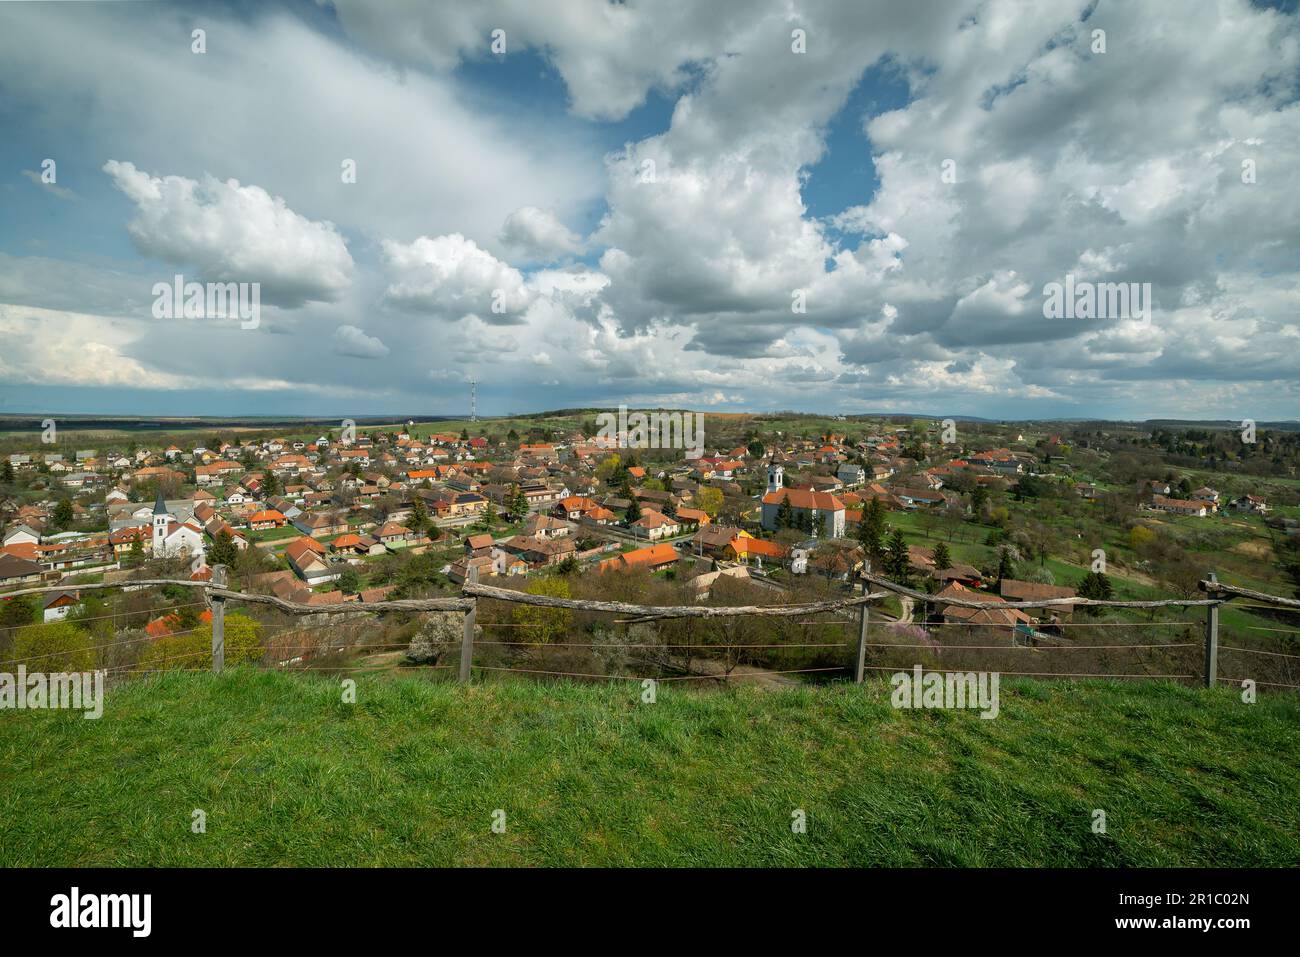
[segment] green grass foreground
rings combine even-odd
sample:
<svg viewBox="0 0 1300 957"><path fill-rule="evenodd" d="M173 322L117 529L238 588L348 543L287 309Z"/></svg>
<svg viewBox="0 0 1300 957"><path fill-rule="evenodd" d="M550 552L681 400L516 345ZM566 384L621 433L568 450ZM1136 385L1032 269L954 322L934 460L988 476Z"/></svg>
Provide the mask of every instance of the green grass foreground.
<svg viewBox="0 0 1300 957"><path fill-rule="evenodd" d="M0 866L303 865L820 865L1061 866L1294 865L1300 861L1299 707L1294 696L1266 696L1246 706L1230 688L1211 691L1158 684L1004 682L999 718L984 721L976 712L895 711L882 682L767 692L745 689L709 694L661 685L657 704L640 703L640 685L497 683L464 687L415 679L359 679L356 705L343 704L337 680L238 668L223 676L176 674L136 681L110 692L100 721L67 712L0 712ZM192 810L206 811L206 834L191 833ZM1092 810L1106 811L1107 834L1093 833ZM806 834L790 829L794 809L806 812ZM506 832L491 831L495 809L506 811Z"/></svg>

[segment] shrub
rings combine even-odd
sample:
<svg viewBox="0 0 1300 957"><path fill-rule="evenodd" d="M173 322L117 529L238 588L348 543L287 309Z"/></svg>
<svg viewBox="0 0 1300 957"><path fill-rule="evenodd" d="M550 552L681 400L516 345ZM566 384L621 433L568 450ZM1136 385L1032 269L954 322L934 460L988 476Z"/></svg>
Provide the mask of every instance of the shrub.
<svg viewBox="0 0 1300 957"><path fill-rule="evenodd" d="M25 626L17 631L11 650L11 658L14 665L22 663L29 672L77 672L93 670L94 654L88 634L71 622L59 621L46 624Z"/></svg>
<svg viewBox="0 0 1300 957"><path fill-rule="evenodd" d="M155 641L140 655L138 666L141 670L196 670L212 667L212 624L208 621L192 632L166 636ZM224 617L224 664L231 665L260 662L265 652L261 639L262 625L245 615L234 614Z"/></svg>

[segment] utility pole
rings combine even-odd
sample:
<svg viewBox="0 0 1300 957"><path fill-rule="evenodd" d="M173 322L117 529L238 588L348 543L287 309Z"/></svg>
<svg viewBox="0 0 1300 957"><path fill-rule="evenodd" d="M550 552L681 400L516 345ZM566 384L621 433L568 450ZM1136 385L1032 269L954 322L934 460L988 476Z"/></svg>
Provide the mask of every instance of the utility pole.
<svg viewBox="0 0 1300 957"><path fill-rule="evenodd" d="M476 399L476 380L471 378L471 422L477 422Z"/></svg>

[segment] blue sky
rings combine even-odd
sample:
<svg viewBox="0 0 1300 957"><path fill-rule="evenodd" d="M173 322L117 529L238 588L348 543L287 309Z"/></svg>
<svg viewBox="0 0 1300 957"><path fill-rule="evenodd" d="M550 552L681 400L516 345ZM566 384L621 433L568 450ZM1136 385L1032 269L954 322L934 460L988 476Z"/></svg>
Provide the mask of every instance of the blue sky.
<svg viewBox="0 0 1300 957"><path fill-rule="evenodd" d="M1297 405L1300 206L1292 181L1300 128L1296 4L1194 0L1131 5L1081 0L918 2L627 3L296 3L5 4L0 11L0 412L132 414L451 414L466 411L471 377L487 414L582 405L669 405L707 410L893 411L993 417L1292 418ZM264 298L257 328L243 330L234 318L155 319L153 286L178 274L197 282L257 282ZM1070 274L1082 282L1152 284L1153 315L1070 322L1043 316L1043 287ZM44 159L57 161L57 183L39 182ZM191 51L192 29L206 30L206 52ZM506 55L490 51L495 29L505 30ZM343 161L356 161L357 182L342 182Z"/></svg>

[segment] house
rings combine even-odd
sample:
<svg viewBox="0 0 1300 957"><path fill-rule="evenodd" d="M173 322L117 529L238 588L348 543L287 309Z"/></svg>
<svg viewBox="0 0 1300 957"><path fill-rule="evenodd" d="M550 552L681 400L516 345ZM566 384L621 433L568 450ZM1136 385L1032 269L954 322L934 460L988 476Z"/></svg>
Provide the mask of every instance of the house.
<svg viewBox="0 0 1300 957"><path fill-rule="evenodd" d="M724 557L731 560L747 563L753 558L761 566L765 560L769 563L779 563L787 558L789 552L784 546L772 541L747 536L733 538L724 549Z"/></svg>
<svg viewBox="0 0 1300 957"><path fill-rule="evenodd" d="M1203 517L1207 516L1208 506L1205 501L1173 499L1158 494L1152 498L1151 508L1176 514Z"/></svg>
<svg viewBox="0 0 1300 957"><path fill-rule="evenodd" d="M552 510L553 514L557 517L566 519L570 521L578 521L586 514L600 507L595 500L584 496L569 496L556 503Z"/></svg>
<svg viewBox="0 0 1300 957"><path fill-rule="evenodd" d="M381 543L389 547L403 547L415 541L417 536L412 530L393 521L389 521L382 525L376 533L376 536Z"/></svg>
<svg viewBox="0 0 1300 957"><path fill-rule="evenodd" d="M286 517L279 511L275 509L265 509L254 513L247 520L248 527L254 531L278 528L284 526L287 522Z"/></svg>
<svg viewBox="0 0 1300 957"><path fill-rule="evenodd" d="M307 512L299 515L292 521L292 525L305 535L316 537L332 536L345 533L348 529L347 521L342 514L328 513L313 513Z"/></svg>
<svg viewBox="0 0 1300 957"><path fill-rule="evenodd" d="M853 486L865 484L867 480L866 469L860 465L849 463L842 463L837 470L836 476L844 485Z"/></svg>
<svg viewBox="0 0 1300 957"><path fill-rule="evenodd" d="M40 534L29 526L21 523L12 526L6 530L0 544L7 546L15 544L39 544L41 539Z"/></svg>
<svg viewBox="0 0 1300 957"><path fill-rule="evenodd" d="M492 554L495 559L503 555L518 557L534 567L544 567L558 564L576 552L576 545L568 536L552 538L520 536L510 538L494 546Z"/></svg>
<svg viewBox="0 0 1300 957"><path fill-rule="evenodd" d="M291 541L285 551L285 555L293 571L309 586L314 586L340 578L341 568L326 562L323 552L324 546L310 537L303 537Z"/></svg>
<svg viewBox="0 0 1300 957"><path fill-rule="evenodd" d="M1258 496L1246 494L1233 501L1232 506L1236 511L1254 514L1267 514L1268 507L1264 499Z"/></svg>
<svg viewBox="0 0 1300 957"><path fill-rule="evenodd" d="M490 575L495 574L493 557L489 555L466 557L458 560L449 567L448 577L454 584L462 584L468 580L470 568L477 568L480 578Z"/></svg>
<svg viewBox="0 0 1300 957"><path fill-rule="evenodd" d="M655 571L675 564L679 557L676 551L670 544L661 542L649 546L624 553L602 561L597 566L598 572L602 573L610 571L625 571L637 568L646 568Z"/></svg>
<svg viewBox="0 0 1300 957"><path fill-rule="evenodd" d="M711 589L719 579L750 581L750 574L748 568L742 565L738 565L705 573L692 578L688 583L693 592L696 601L702 601L709 598Z"/></svg>
<svg viewBox="0 0 1300 957"><path fill-rule="evenodd" d="M1043 584L1011 579L1002 579L1000 593L1003 598L1010 601L1035 601L1077 597L1077 591L1073 588ZM1025 610L1039 615L1040 619L1069 619L1074 607L1068 605Z"/></svg>
<svg viewBox="0 0 1300 957"><path fill-rule="evenodd" d="M938 618L944 623L962 623L970 625L984 625L1013 631L1017 624L1032 625L1032 619L1020 609L974 608L939 604ZM935 595L936 601L941 602L946 598L957 598L963 600L996 603L1004 603L1006 599L994 595L973 591L954 581Z"/></svg>
<svg viewBox="0 0 1300 957"><path fill-rule="evenodd" d="M527 537L555 538L568 535L570 531L568 524L553 517L538 513L530 516L521 527L520 534Z"/></svg>
<svg viewBox="0 0 1300 957"><path fill-rule="evenodd" d="M655 510L646 508L636 521L632 522L629 526L634 535L654 541L667 537L672 537L680 533L681 529L680 523Z"/></svg>
<svg viewBox="0 0 1300 957"><path fill-rule="evenodd" d="M490 555L494 542L491 534L484 533L469 536L464 540L465 557L472 558Z"/></svg>
<svg viewBox="0 0 1300 957"><path fill-rule="evenodd" d="M707 555L714 558L723 557L732 541L737 538L751 538L750 533L735 527L715 525L701 526L692 539L692 552L699 556Z"/></svg>
<svg viewBox="0 0 1300 957"><path fill-rule="evenodd" d="M1215 489L1208 487L1202 487L1195 490L1192 494L1193 499L1206 502L1217 506L1221 494Z"/></svg>
<svg viewBox="0 0 1300 957"><path fill-rule="evenodd" d="M6 586L38 581L41 577L42 569L37 562L25 559L9 554L0 554L0 586Z"/></svg>
<svg viewBox="0 0 1300 957"><path fill-rule="evenodd" d="M935 506L944 503L944 496L937 490L932 489L904 488L895 488L892 494L908 508L913 508L923 506Z"/></svg>
<svg viewBox="0 0 1300 957"><path fill-rule="evenodd" d="M84 606L76 592L59 592L50 595L45 601L43 611L43 621L48 622L66 619L68 615L81 610Z"/></svg>
<svg viewBox="0 0 1300 957"><path fill-rule="evenodd" d="M706 512L702 510L685 507L677 507L674 514L677 520L684 526L692 526L701 527L710 524L710 520Z"/></svg>

